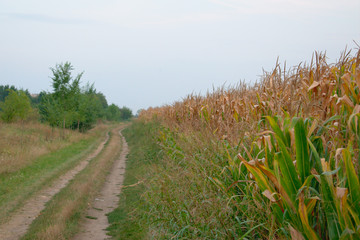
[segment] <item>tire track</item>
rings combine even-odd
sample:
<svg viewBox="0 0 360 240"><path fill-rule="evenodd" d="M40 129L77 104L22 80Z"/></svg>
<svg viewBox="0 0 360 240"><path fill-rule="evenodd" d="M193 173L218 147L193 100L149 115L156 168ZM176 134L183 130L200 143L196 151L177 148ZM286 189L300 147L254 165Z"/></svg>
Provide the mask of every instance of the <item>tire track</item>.
<svg viewBox="0 0 360 240"><path fill-rule="evenodd" d="M0 226L0 240L13 240L21 238L26 232L28 228L32 222L36 217L40 215L41 211L45 208L45 204L56 194L69 183L70 180L74 178L74 176L85 168L91 160L97 156L102 150L109 139L109 133L107 133L105 140L101 143L95 151L84 160L82 161L72 169L67 172L54 181L50 186L45 188L41 190L34 196L27 200L24 205L11 216L8 221L1 225Z"/></svg>
<svg viewBox="0 0 360 240"><path fill-rule="evenodd" d="M110 238L106 234L106 229L109 225L108 221L107 214L112 211L117 207L122 186L124 178L125 169L126 163L126 157L128 153L128 146L125 139L119 131L119 133L122 139L122 150L120 156L114 163L113 167L111 171L107 177L103 187L100 191L99 195L94 200L86 215L92 218L85 218L80 228L80 232L74 237L74 240L101 240Z"/></svg>

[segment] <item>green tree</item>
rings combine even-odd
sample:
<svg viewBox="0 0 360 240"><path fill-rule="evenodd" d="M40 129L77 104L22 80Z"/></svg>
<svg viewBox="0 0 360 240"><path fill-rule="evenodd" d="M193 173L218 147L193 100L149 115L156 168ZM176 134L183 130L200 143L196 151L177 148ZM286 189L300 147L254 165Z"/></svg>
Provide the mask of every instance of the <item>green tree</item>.
<svg viewBox="0 0 360 240"><path fill-rule="evenodd" d="M63 64L57 64L55 68L51 68L53 75L52 79L53 93L54 100L59 104L59 115L61 116L63 128L72 126L74 122L79 122L79 114L76 112L79 106L80 84L80 80L83 74L83 72L79 74L73 79L72 72L74 69L70 62L66 62Z"/></svg>
<svg viewBox="0 0 360 240"><path fill-rule="evenodd" d="M97 91L96 95L100 102L102 107L102 109L100 113L100 116L98 116L102 118L105 117L105 111L108 107L108 103L105 96L102 94L104 93L98 92Z"/></svg>
<svg viewBox="0 0 360 240"><path fill-rule="evenodd" d="M132 110L124 106L124 108L123 106L120 110L121 114L121 119L123 120L127 120L133 117Z"/></svg>
<svg viewBox="0 0 360 240"><path fill-rule="evenodd" d="M43 93L42 96L41 101L39 105L39 111L41 116L41 120L45 122L48 122L52 127L59 126L61 125L62 119L61 111L61 107L58 101L54 98L53 94L47 93Z"/></svg>
<svg viewBox="0 0 360 240"><path fill-rule="evenodd" d="M80 80L83 74L81 73L74 77L72 75L73 67L68 61L64 64L57 64L55 68L50 68L53 74L52 81L53 93L46 93L42 92L39 96L40 102L39 107L41 115L43 121L49 122L51 126L61 126L64 128L78 129L80 131L85 131L93 127L98 119L105 118L111 121L119 121L128 119L132 117L132 113L130 109L125 107L121 108L113 104L109 106L105 97L101 92L97 92L93 84L87 83L84 87L80 88Z"/></svg>
<svg viewBox="0 0 360 240"><path fill-rule="evenodd" d="M113 104L112 104L107 108L106 115L107 120L112 121L120 121L121 119L121 113L120 109L117 105Z"/></svg>
<svg viewBox="0 0 360 240"><path fill-rule="evenodd" d="M125 107L120 108L116 105L114 104L112 104L107 108L106 115L107 120L112 121L119 121L126 120L130 119L133 115L132 112L132 110L124 106Z"/></svg>
<svg viewBox="0 0 360 240"><path fill-rule="evenodd" d="M12 122L18 120L23 120L27 119L32 111L31 103L30 100L24 91L15 91L11 89L9 89L9 94L5 99L5 101L0 103L0 107L2 110L1 115L1 119L6 122Z"/></svg>
<svg viewBox="0 0 360 240"><path fill-rule="evenodd" d="M77 113L78 113L79 119L77 123L77 128L82 131L92 128L98 118L100 118L103 111L103 106L102 101L99 97L98 93L96 93L96 90L93 83L90 86L89 82L83 89L79 99L79 105Z"/></svg>
<svg viewBox="0 0 360 240"><path fill-rule="evenodd" d="M0 102L6 101L5 100L5 99L9 94L9 90L18 91L15 86L4 85L0 85Z"/></svg>

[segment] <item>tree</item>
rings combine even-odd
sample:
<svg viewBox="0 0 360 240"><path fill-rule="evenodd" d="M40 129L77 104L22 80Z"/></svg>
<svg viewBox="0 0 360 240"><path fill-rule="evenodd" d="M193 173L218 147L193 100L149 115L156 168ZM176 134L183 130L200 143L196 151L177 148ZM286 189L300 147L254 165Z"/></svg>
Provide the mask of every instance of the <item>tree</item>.
<svg viewBox="0 0 360 240"><path fill-rule="evenodd" d="M106 115L107 120L112 121L120 121L121 119L121 113L120 109L117 105L113 104L112 104L107 108Z"/></svg>
<svg viewBox="0 0 360 240"><path fill-rule="evenodd" d="M9 93L7 97L6 96L5 101L0 103L0 107L2 110L1 115L1 119L6 122L12 122L18 120L22 120L22 121L28 118L32 110L30 100L24 91L15 91L11 89L8 89Z"/></svg>
<svg viewBox="0 0 360 240"><path fill-rule="evenodd" d="M54 98L53 94L45 93L43 93L42 96L41 101L39 105L39 111L41 116L41 120L49 123L51 127L59 126L61 125L62 119L61 111L61 107L58 101Z"/></svg>
<svg viewBox="0 0 360 240"><path fill-rule="evenodd" d="M103 93L99 92L96 93L96 94L101 103L103 109L106 109L108 107L108 103L106 99L106 98Z"/></svg>
<svg viewBox="0 0 360 240"><path fill-rule="evenodd" d="M79 117L79 121L77 123L77 128L82 131L90 129L96 122L97 119L101 117L103 111L103 106L102 101L99 97L98 93L96 93L96 90L93 83L90 86L89 82L83 89L80 96L79 103L78 111L77 112Z"/></svg>
<svg viewBox="0 0 360 240"><path fill-rule="evenodd" d="M123 120L127 120L131 118L132 118L133 114L132 115L132 110L124 106L124 108L123 106L120 110L121 114L121 119Z"/></svg>
<svg viewBox="0 0 360 240"><path fill-rule="evenodd" d="M125 107L120 108L116 105L114 104L112 104L107 108L106 115L107 120L112 121L118 121L127 120L131 118L133 116L132 113L131 109L128 108L124 106Z"/></svg>
<svg viewBox="0 0 360 240"><path fill-rule="evenodd" d="M73 79L71 71L74 70L74 69L70 62L65 62L65 64L57 64L55 68L50 68L53 74L52 81L53 79L52 87L53 85L54 94L56 98L62 98L65 103L70 94L71 95L80 92L80 80L83 74L83 72L79 74Z"/></svg>
<svg viewBox="0 0 360 240"><path fill-rule="evenodd" d="M15 87L15 86L4 85L0 85L0 102L6 101L5 100L5 99L9 94L9 90L18 91Z"/></svg>
<svg viewBox="0 0 360 240"><path fill-rule="evenodd" d="M74 122L79 122L79 116L76 112L79 105L80 85L80 80L83 74L83 72L79 74L73 79L72 74L73 66L68 61L64 64L57 64L55 68L50 68L53 74L52 81L53 91L54 89L53 97L55 101L59 104L59 113L62 119L63 128L72 126Z"/></svg>
<svg viewBox="0 0 360 240"><path fill-rule="evenodd" d="M80 88L80 81L83 74L82 72L75 77L72 76L73 67L68 61L64 64L57 64L55 68L50 68L53 74L52 81L53 93L48 93L42 92L39 96L40 101L39 108L41 115L43 121L49 122L51 126L61 126L64 128L78 129L80 131L85 131L93 127L97 120L102 118L106 118L111 121L119 121L128 119L132 117L132 111L128 108L124 107L120 109L119 107L113 104L109 106L105 97L101 92L97 92L93 84L87 83L84 87Z"/></svg>

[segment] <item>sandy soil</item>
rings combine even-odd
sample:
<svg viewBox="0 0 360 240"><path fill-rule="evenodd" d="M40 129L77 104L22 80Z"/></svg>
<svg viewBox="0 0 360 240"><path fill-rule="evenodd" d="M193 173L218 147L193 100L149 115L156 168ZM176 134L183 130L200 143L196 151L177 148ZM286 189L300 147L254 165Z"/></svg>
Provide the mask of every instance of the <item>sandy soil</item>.
<svg viewBox="0 0 360 240"><path fill-rule="evenodd" d="M108 220L106 214L110 212L116 208L119 200L119 195L121 191L122 186L124 177L126 161L126 157L128 153L128 147L125 139L121 134L122 140L122 151L119 158L115 161L112 169L110 173L107 177L106 181L103 187L100 191L98 196L94 200L86 215L88 217L83 220L79 233L74 237L74 240L101 240L110 238L106 234L106 229L109 225Z"/></svg>
<svg viewBox="0 0 360 240"><path fill-rule="evenodd" d="M18 239L25 234L29 226L32 222L40 213L45 207L45 204L57 193L68 184L70 180L74 178L74 176L85 168L91 159L92 159L98 155L104 147L105 143L110 139L108 133L106 139L100 144L96 150L83 161L81 162L75 167L60 177L56 180L48 187L42 190L34 196L27 200L22 208L17 211L10 217L8 221L0 226L0 240L13 240Z"/></svg>

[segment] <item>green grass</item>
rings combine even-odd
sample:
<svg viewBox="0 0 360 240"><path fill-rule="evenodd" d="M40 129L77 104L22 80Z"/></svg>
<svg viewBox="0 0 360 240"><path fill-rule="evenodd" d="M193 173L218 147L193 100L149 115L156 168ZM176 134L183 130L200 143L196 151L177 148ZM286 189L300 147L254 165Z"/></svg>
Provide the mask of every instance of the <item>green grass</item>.
<svg viewBox="0 0 360 240"><path fill-rule="evenodd" d="M146 124L142 122L134 121L134 123L128 128L123 131L123 133L128 143L130 150L127 161L124 183L124 187L120 196L119 207L109 214L108 218L111 225L108 229L110 235L117 239L144 239L148 233L148 225L142 214L143 213L144 203L141 197L144 191L144 186L140 183L143 181L149 166L156 164L157 160L159 157L160 148L157 144L155 138L158 133L158 125L154 123L150 123Z"/></svg>
<svg viewBox="0 0 360 240"><path fill-rule="evenodd" d="M73 167L93 150L99 141L100 138L92 137L73 144L69 146L38 158L32 164L12 173L4 174L0 174L0 222L5 221L9 214L18 208L27 199L43 187L50 184L55 179L59 177L59 176Z"/></svg>

